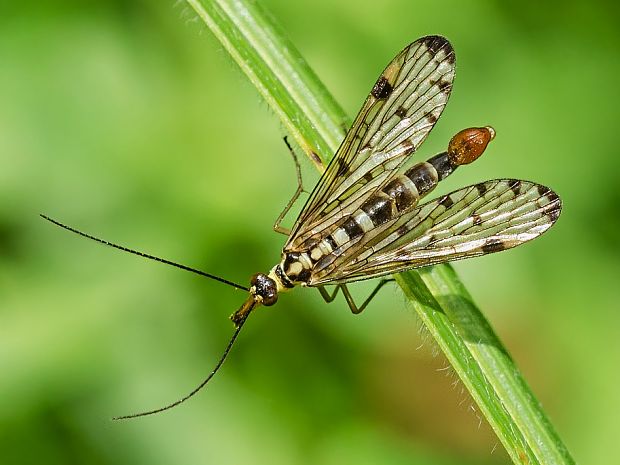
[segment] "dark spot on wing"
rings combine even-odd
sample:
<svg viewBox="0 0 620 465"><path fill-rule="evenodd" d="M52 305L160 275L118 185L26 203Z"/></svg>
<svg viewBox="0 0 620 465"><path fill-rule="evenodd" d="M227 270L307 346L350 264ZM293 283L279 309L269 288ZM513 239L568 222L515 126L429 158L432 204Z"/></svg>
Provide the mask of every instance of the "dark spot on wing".
<svg viewBox="0 0 620 465"><path fill-rule="evenodd" d="M444 93L450 90L452 85L451 81L447 80L442 80L437 83L438 88Z"/></svg>
<svg viewBox="0 0 620 465"><path fill-rule="evenodd" d="M436 54L443 48L445 53L447 54L445 60L452 64L455 60L454 51L449 41L445 38L441 36L428 36L421 39L420 40L429 50L432 54Z"/></svg>
<svg viewBox="0 0 620 465"><path fill-rule="evenodd" d="M400 106L395 112L395 115L402 119L406 117L407 111L404 107Z"/></svg>
<svg viewBox="0 0 620 465"><path fill-rule="evenodd" d="M402 147L404 147L406 152L408 153L412 152L416 148L414 144L408 139L405 139L401 144Z"/></svg>
<svg viewBox="0 0 620 465"><path fill-rule="evenodd" d="M552 222L556 221L560 215L562 206L561 201L558 195L552 190L548 189L548 191L545 195L545 198L550 202L545 207L545 214L549 217Z"/></svg>
<svg viewBox="0 0 620 465"><path fill-rule="evenodd" d="M491 253L501 251L505 249L505 245L503 241L499 239L488 239L482 247L482 251L485 253Z"/></svg>
<svg viewBox="0 0 620 465"><path fill-rule="evenodd" d="M480 196L482 196L487 192L488 188L486 184L487 183L482 183L475 185L475 187L478 192Z"/></svg>
<svg viewBox="0 0 620 465"><path fill-rule="evenodd" d="M548 187L541 185L537 185L537 190L540 196L545 196L550 190Z"/></svg>
<svg viewBox="0 0 620 465"><path fill-rule="evenodd" d="M552 209L546 212L546 213L549 219L553 222L554 222L559 218L561 211L561 205L557 205Z"/></svg>
<svg viewBox="0 0 620 465"><path fill-rule="evenodd" d="M434 55L443 47L447 45L451 50L450 44L447 39L441 36L431 35L422 38L420 40Z"/></svg>
<svg viewBox="0 0 620 465"><path fill-rule="evenodd" d="M510 188L517 197L521 192L522 182L519 180L512 180L510 184Z"/></svg>
<svg viewBox="0 0 620 465"><path fill-rule="evenodd" d="M472 214L473 225L476 226L480 225L482 223L482 219L481 219L480 215L474 214L473 216Z"/></svg>
<svg viewBox="0 0 620 465"><path fill-rule="evenodd" d="M549 189L545 196L549 201L550 203L555 201L558 200L559 200L559 196L553 191Z"/></svg>
<svg viewBox="0 0 620 465"><path fill-rule="evenodd" d="M438 119L437 116L432 113L429 113L426 117L426 118L429 123L430 124L434 124L437 120Z"/></svg>
<svg viewBox="0 0 620 465"><path fill-rule="evenodd" d="M380 99L385 99L390 95L392 91L392 87L388 80L382 75L377 81L373 87L371 93L375 98Z"/></svg>

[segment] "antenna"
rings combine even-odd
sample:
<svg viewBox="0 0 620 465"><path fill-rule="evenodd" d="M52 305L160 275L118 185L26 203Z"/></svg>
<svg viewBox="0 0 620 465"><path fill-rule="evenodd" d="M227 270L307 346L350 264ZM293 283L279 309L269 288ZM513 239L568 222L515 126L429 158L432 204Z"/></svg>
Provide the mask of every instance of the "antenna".
<svg viewBox="0 0 620 465"><path fill-rule="evenodd" d="M249 314L255 303L253 296L250 296L251 301L246 302L244 306L249 305L248 311L237 324L237 327L230 340L220 359L210 374L197 387L184 397L163 407L139 413L114 417L111 420L124 420L157 414L175 407L189 399L202 389L213 377L218 371L225 361Z"/></svg>
<svg viewBox="0 0 620 465"><path fill-rule="evenodd" d="M169 265L187 271L191 272L233 287L242 290L249 292L249 288L246 287L225 279L175 262L135 250L101 239L73 228L62 223L43 214L40 214L40 217L66 230L86 238L113 248L148 259Z"/></svg>

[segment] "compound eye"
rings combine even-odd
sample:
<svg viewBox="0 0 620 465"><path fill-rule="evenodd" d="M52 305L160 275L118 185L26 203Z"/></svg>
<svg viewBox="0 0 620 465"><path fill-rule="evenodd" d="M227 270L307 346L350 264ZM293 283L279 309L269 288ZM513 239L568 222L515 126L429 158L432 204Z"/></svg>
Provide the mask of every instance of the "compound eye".
<svg viewBox="0 0 620 465"><path fill-rule="evenodd" d="M251 282L251 286L255 288L254 294L262 298L262 304L266 306L270 306L276 303L278 298L277 286L274 280L273 280L266 275L262 273L258 273L252 277Z"/></svg>
<svg viewBox="0 0 620 465"><path fill-rule="evenodd" d="M269 306L273 305L277 302L278 298L278 294L277 294L274 289L274 292L264 295L263 296L262 304L265 306Z"/></svg>

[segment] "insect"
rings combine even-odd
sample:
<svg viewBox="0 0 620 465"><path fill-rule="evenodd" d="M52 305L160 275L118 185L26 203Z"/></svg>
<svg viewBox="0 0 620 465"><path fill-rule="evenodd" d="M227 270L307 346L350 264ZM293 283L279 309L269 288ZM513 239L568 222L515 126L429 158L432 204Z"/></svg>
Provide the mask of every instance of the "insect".
<svg viewBox="0 0 620 465"><path fill-rule="evenodd" d="M412 156L423 142L439 118L449 98L455 73L455 53L448 40L440 36L426 36L408 45L389 63L376 82L340 147L310 195L288 235L280 260L269 272L254 274L248 288L207 273L105 241L81 232L42 215L46 219L68 230L119 249L185 269L247 291L249 297L231 317L236 329L220 360L210 375L187 396L162 408L116 418L122 419L148 415L166 410L183 402L200 390L220 368L248 317L257 307L275 305L280 294L297 286L318 288L325 300L332 301L340 290L354 314L361 312L376 293L389 279L384 276L416 268L502 251L536 238L552 226L560 215L561 202L557 194L547 187L532 182L512 179L497 179L469 186L424 203L420 200L459 167L470 163L480 157L496 133L491 127L471 128L459 132L450 140L447 150L422 162L412 163ZM383 277L367 300L358 307L347 289L346 283L376 277ZM273 228L282 231L279 223L301 191L301 181L297 192ZM329 295L324 285L336 285L335 291Z"/></svg>

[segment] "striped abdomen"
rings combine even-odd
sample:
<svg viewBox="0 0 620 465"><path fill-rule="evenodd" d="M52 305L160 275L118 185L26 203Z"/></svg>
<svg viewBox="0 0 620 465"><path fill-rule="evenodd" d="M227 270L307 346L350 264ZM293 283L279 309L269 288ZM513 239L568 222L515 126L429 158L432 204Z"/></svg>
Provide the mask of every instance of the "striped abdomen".
<svg viewBox="0 0 620 465"><path fill-rule="evenodd" d="M493 136L492 130L485 128L463 130L451 140L448 150L410 168L406 171L390 180L386 185L371 196L354 212L345 216L328 229L319 238L315 237L304 244L306 250L285 254L280 265L280 274L284 273L284 284L288 280L291 285L297 282L308 283L311 279L313 271L320 271L329 266L334 260L360 241L365 242L373 237L373 231L385 224L400 217L416 206L421 198L433 190L439 182L451 174L460 165L469 163L479 157Z"/></svg>

